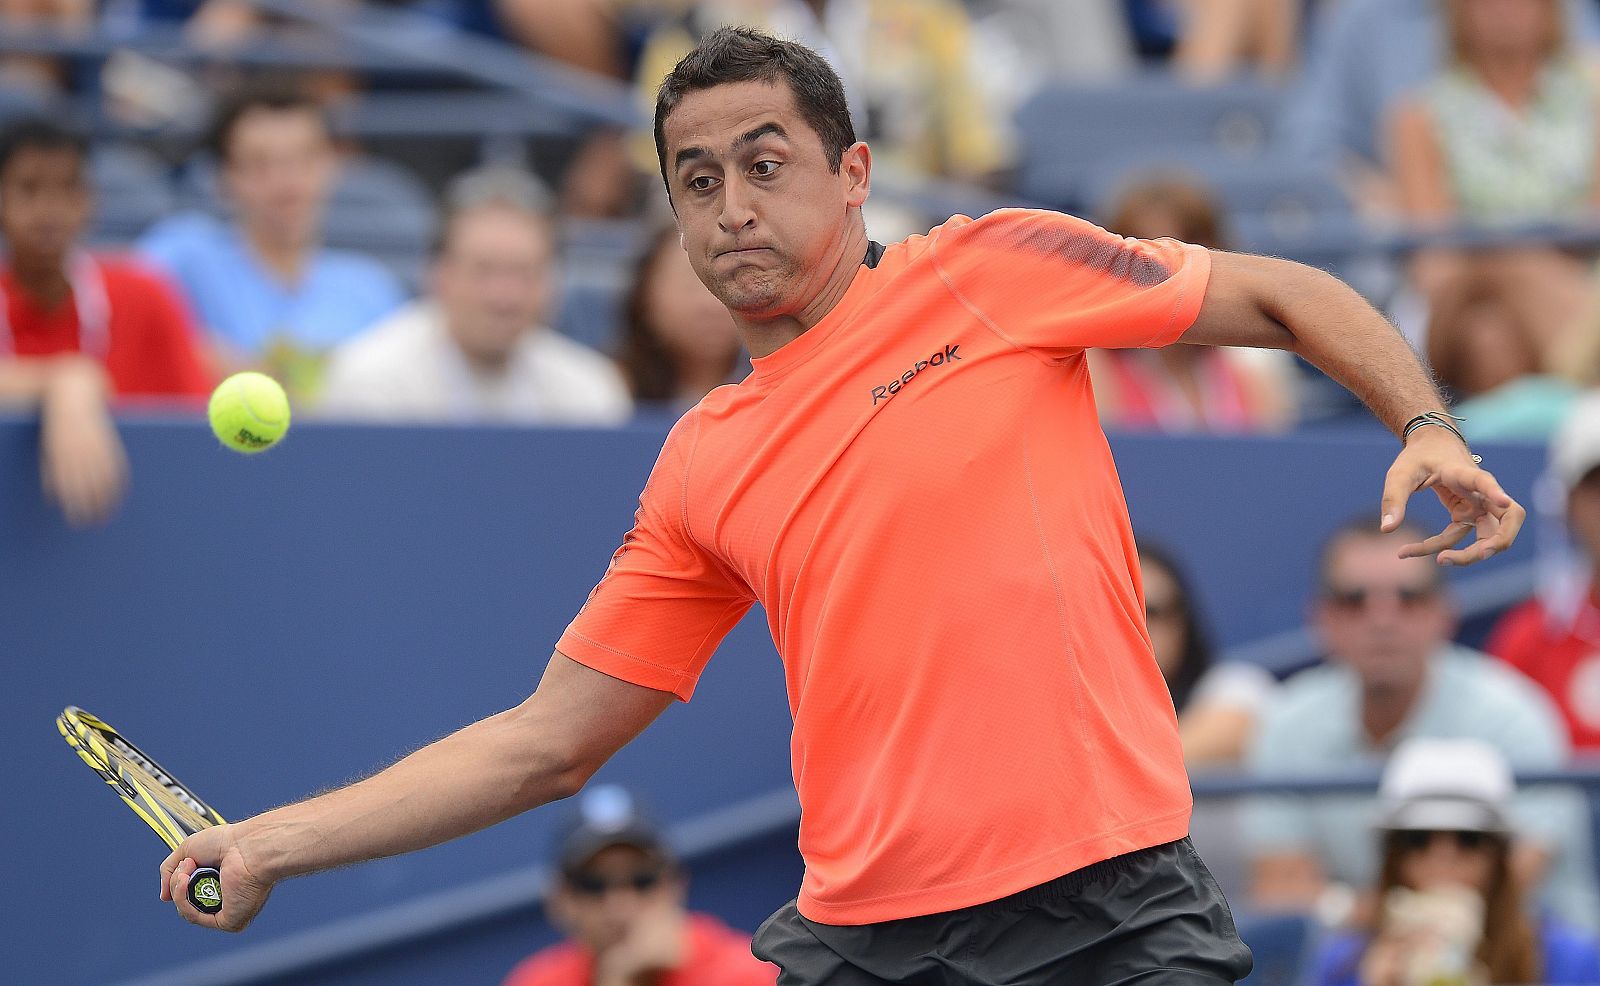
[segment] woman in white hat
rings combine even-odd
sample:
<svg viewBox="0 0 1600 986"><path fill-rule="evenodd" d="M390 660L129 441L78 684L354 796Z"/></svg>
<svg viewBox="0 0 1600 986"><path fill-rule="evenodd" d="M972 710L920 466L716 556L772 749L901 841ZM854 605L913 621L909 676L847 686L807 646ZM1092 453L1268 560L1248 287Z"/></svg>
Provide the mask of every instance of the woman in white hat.
<svg viewBox="0 0 1600 986"><path fill-rule="evenodd" d="M1549 919L1534 920L1512 863L1514 836L1508 812L1515 785L1509 767L1498 751L1479 740L1416 738L1395 749L1380 784L1382 858L1374 923L1365 930L1336 934L1323 944L1307 981L1318 986L1470 986L1519 983L1600 984L1600 948L1592 938Z"/></svg>

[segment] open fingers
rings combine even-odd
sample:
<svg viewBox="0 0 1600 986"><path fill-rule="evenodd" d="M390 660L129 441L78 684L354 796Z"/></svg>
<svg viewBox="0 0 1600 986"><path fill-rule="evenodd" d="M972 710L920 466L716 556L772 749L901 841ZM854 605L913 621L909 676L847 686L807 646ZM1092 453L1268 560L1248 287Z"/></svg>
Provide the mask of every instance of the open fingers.
<svg viewBox="0 0 1600 986"><path fill-rule="evenodd" d="M1469 546L1460 550L1441 551L1437 557L1441 565L1469 565L1486 559L1509 548L1514 542L1526 518L1526 510L1513 500L1509 506L1498 510L1491 507L1477 524L1478 538Z"/></svg>
<svg viewBox="0 0 1600 986"><path fill-rule="evenodd" d="M1438 534L1421 541L1404 545L1399 552L1399 557L1404 558L1418 557L1437 554L1458 544L1474 530L1475 524L1470 521L1459 521L1451 523Z"/></svg>

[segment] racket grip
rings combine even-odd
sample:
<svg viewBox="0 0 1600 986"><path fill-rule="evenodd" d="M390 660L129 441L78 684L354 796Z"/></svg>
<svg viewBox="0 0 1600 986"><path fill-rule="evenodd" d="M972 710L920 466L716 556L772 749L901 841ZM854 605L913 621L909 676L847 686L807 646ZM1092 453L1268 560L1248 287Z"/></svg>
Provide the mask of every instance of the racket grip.
<svg viewBox="0 0 1600 986"><path fill-rule="evenodd" d="M209 914L216 914L222 909L222 902L220 876L219 871L212 867L199 867L190 876L186 892L187 899L199 911Z"/></svg>

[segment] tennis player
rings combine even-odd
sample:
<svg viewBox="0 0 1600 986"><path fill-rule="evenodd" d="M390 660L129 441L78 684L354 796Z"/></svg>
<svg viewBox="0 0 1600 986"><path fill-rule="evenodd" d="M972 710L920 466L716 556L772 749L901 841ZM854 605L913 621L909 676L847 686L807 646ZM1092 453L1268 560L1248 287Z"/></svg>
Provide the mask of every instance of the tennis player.
<svg viewBox="0 0 1600 986"><path fill-rule="evenodd" d="M162 864L162 892L191 923L241 930L281 879L439 844L571 793L675 700L688 700L720 639L759 601L786 669L806 873L797 899L763 924L752 950L781 967L784 986L901 983L1228 983L1251 968L1224 899L1187 839L1191 802L1172 708L1145 629L1134 541L1109 447L1099 428L1083 350L1090 346L1241 345L1292 349L1350 387L1404 442L1382 489L1383 527L1395 528L1413 491L1432 487L1453 516L1444 532L1402 549L1452 566L1480 561L1512 545L1525 513L1474 460L1413 353L1385 320L1335 277L1289 262L1123 238L1057 212L1004 210L885 246L868 241L860 210L870 191L871 150L855 138L839 78L810 50L740 28L710 34L662 83L654 125L662 172L691 264L737 320L755 367L745 382L716 389L673 427L641 497L635 523L526 702L454 734L351 786L190 838ZM182 891L196 864L220 865L226 900L215 917L193 910Z"/></svg>

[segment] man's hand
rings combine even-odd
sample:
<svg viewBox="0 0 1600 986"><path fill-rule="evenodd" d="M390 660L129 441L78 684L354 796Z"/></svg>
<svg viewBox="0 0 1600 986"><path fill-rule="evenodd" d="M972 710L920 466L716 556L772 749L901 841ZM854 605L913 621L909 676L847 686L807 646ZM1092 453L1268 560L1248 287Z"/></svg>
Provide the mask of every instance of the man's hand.
<svg viewBox="0 0 1600 986"><path fill-rule="evenodd" d="M238 932L244 930L262 908L273 887L273 881L251 867L240 848L234 826L224 825L198 832L186 840L162 862L160 900L174 902L179 914L190 923L223 931ZM222 889L222 908L217 914L207 914L198 910L188 901L186 891L190 875L202 864L218 867Z"/></svg>
<svg viewBox="0 0 1600 986"><path fill-rule="evenodd" d="M102 369L94 361L80 357L69 357L58 360L41 395L41 477L45 493L60 504L69 522L78 527L106 520L119 501L127 481L127 459L107 406L107 386Z"/></svg>
<svg viewBox="0 0 1600 986"><path fill-rule="evenodd" d="M673 897L649 900L636 918L623 940L604 952L597 964L595 980L597 986L630 986L646 975L663 973L682 966L687 957L688 939L687 917L680 902Z"/></svg>
<svg viewBox="0 0 1600 986"><path fill-rule="evenodd" d="M1415 430L1387 473L1381 507L1383 531L1392 531L1403 521L1408 498L1419 489L1431 487L1450 514L1451 522L1438 535L1402 547L1401 557L1436 555L1439 565L1470 565L1511 547L1525 519L1527 511L1506 493L1491 474L1474 462L1465 445L1447 429L1429 426ZM1453 550L1468 534L1476 532L1476 540L1465 548Z"/></svg>

